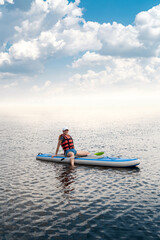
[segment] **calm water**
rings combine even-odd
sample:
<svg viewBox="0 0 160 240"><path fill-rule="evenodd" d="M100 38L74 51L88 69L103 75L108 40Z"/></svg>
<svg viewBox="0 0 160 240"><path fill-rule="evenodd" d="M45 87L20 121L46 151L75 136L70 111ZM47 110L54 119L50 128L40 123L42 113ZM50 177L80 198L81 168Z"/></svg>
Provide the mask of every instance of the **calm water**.
<svg viewBox="0 0 160 240"><path fill-rule="evenodd" d="M70 132L75 141L76 149L86 149L92 152L105 151L107 156L139 157L141 161L139 168L126 169L78 166L72 170L69 165L45 162L35 160L35 157L38 152L46 153L55 151L58 136L64 123L45 120L30 121L19 119L3 119L0 120L0 146L1 150L0 163L1 170L0 179L0 235L2 240L33 239L73 240L92 239L160 239L160 190L159 186L160 158L160 128L159 119L155 119L120 122L109 122L97 123L76 122L69 124Z"/></svg>

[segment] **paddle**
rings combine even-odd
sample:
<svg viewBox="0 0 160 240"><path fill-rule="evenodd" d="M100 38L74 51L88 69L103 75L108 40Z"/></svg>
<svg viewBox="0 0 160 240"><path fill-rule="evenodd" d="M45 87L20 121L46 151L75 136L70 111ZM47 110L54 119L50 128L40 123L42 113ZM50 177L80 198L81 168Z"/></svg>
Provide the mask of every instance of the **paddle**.
<svg viewBox="0 0 160 240"><path fill-rule="evenodd" d="M96 152L98 153L94 153L94 155L99 156L103 155L105 153L103 152ZM68 157L64 157L60 160L62 161L66 158ZM86 156L77 156L79 158L84 157ZM69 156L68 158L70 158Z"/></svg>
<svg viewBox="0 0 160 240"><path fill-rule="evenodd" d="M103 152L98 152L93 155L100 156L104 154L104 152Z"/></svg>

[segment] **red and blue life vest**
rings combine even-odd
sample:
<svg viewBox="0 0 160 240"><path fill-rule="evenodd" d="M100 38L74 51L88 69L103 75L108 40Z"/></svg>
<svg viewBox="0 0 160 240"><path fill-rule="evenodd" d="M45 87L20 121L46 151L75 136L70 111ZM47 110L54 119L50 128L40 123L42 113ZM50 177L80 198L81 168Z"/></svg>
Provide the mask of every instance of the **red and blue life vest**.
<svg viewBox="0 0 160 240"><path fill-rule="evenodd" d="M74 149L74 145L72 137L69 135L62 134L61 136L60 134L60 138L62 135L63 139L61 145L64 151L64 152L70 149Z"/></svg>

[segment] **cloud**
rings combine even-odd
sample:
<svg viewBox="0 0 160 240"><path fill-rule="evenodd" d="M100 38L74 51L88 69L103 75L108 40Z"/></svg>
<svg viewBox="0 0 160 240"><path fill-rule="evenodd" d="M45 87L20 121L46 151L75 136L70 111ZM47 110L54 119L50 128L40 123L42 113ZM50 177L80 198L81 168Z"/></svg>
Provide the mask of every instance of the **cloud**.
<svg viewBox="0 0 160 240"><path fill-rule="evenodd" d="M42 32L39 37L40 38L34 39L31 40L33 41L27 41L21 40L18 42L12 45L10 49L9 50L9 55L11 56L12 60L17 59L21 60L28 59L34 60L44 57L52 56L53 54L63 47L65 43L61 40L57 41L56 36L52 34L53 33L49 31L47 32Z"/></svg>
<svg viewBox="0 0 160 240"><path fill-rule="evenodd" d="M98 50L101 48L101 44L98 40L96 35L95 32L89 31L84 31L72 29L73 30L63 30L65 31L61 34L63 38L66 43L64 49L65 53L72 56L81 52L88 50Z"/></svg>
<svg viewBox="0 0 160 240"><path fill-rule="evenodd" d="M10 42L10 46L7 50L11 56L13 63L13 59L27 59L29 58L33 60L47 58L45 57L53 56L55 52L59 51L65 44L69 45L73 38L79 33L81 36L81 40L84 40L85 33L82 34L81 31L72 29L73 25L77 25L80 20L82 13L81 9L77 5L80 1L75 1L74 3L70 3L66 0L59 0L57 1L49 0L45 2L40 0L32 1L31 9L27 12L23 14L22 23L18 26L19 25L14 26L15 33ZM7 43L3 43L3 50L3 54ZM78 48L78 51L80 51L80 47L77 47L75 42L75 48ZM70 47L66 47L69 54ZM72 28L70 32L68 32L68 28ZM3 37L4 36L4 32L2 32ZM8 38L7 33L6 34L6 38ZM81 47L83 50L84 48L82 45ZM4 17L3 21L6 19ZM73 36L70 38L71 34ZM86 48L87 50L87 43Z"/></svg>
<svg viewBox="0 0 160 240"><path fill-rule="evenodd" d="M115 107L119 117L124 105L129 104L126 112L128 116L128 109L134 105L136 111L142 99L144 104L141 108L140 113L145 105L148 114L148 104L152 110L153 104L157 104L156 111L159 109L160 71L160 34L159 24L160 20L160 4L148 11L139 13L136 17L133 25L125 26L116 22L99 24L98 22L86 21L83 16L83 10L79 5L80 1L54 0L49 0L45 1L39 0L15 0L13 4L7 4L14 1L5 1L0 0L3 5L0 15L0 71L1 103L13 103L12 107L15 115L14 102L18 105L28 103L28 109L34 104L45 109L48 105L49 113L49 118L54 106L63 109L58 111L62 114L67 113L69 116L68 106L73 106L72 111L78 110L80 105L83 109L87 106L86 114L92 107L93 111L93 119L95 116L95 105L98 109L103 106L103 113L110 111ZM157 90L155 100L151 101ZM66 64L70 64L70 68L66 69ZM25 111L22 106L21 110ZM24 2L25 7L22 6Z"/></svg>
<svg viewBox="0 0 160 240"><path fill-rule="evenodd" d="M110 56L106 56L98 54L98 53L87 51L82 57L77 60L74 60L73 64L72 62L72 67L75 68L79 68L85 66L92 66L103 65L109 61L110 61L112 57Z"/></svg>
<svg viewBox="0 0 160 240"><path fill-rule="evenodd" d="M105 57L95 53L89 53L89 52L80 59L73 63L73 67L80 67L86 65L90 66L92 64L104 64L104 70L100 71L89 70L83 74L78 73L74 75L69 80L78 87L85 91L89 89L92 91L99 89L107 90L107 89L128 87L137 88L144 86L145 88L149 88L152 86L159 86L160 84L159 76L160 72L160 59L155 57L156 58L145 59L147 58L129 58L109 57Z"/></svg>
<svg viewBox="0 0 160 240"><path fill-rule="evenodd" d="M33 0L29 10L25 12L19 10L7 11L4 8L1 17L1 26L4 25L1 31L3 40L0 49L0 67L2 71L11 72L15 72L22 71L26 74L31 74L34 70L39 72L39 65L44 63L48 58L53 58L67 56L71 56L78 59L73 61L72 66L75 69L83 67L88 67L87 73L77 73L73 78L82 85L89 84L93 86L97 86L99 81L102 86L106 84L112 85L137 83L139 81L140 83L149 81L149 71L154 73L154 80L156 76L155 72L159 73L158 67L155 67L153 60L157 63L160 52L160 29L159 25L160 15L160 4L148 11L139 13L135 19L135 24L126 26L113 22L113 24L107 23L100 24L97 22L86 21L83 17L83 9L79 7L80 1L70 2L66 0L49 0L45 1L39 0ZM90 69L94 66L102 66L104 69L100 71ZM9 30L6 31L5 21L11 21L11 23L7 22L7 27L9 24ZM143 67L147 69L145 74ZM83 56L78 58L81 53Z"/></svg>
<svg viewBox="0 0 160 240"><path fill-rule="evenodd" d="M35 92L40 92L45 90L49 88L51 85L52 84L51 81L46 81L43 86L39 87L40 86L35 85L30 89Z"/></svg>
<svg viewBox="0 0 160 240"><path fill-rule="evenodd" d="M3 53L4 52L0 53L0 66L4 64L5 63L6 63L10 64L11 62L9 54L5 52Z"/></svg>
<svg viewBox="0 0 160 240"><path fill-rule="evenodd" d="M7 2L11 4L14 4L13 0L0 0L0 5L3 5Z"/></svg>
<svg viewBox="0 0 160 240"><path fill-rule="evenodd" d="M0 80L2 80L12 78L10 79L16 78L16 75L8 72L0 72Z"/></svg>
<svg viewBox="0 0 160 240"><path fill-rule="evenodd" d="M12 57L13 58L17 59L30 58L34 60L38 58L39 54L39 50L37 46L36 40L31 42L32 41L25 42L27 41L21 40L20 42L13 44L13 45L9 50L9 52Z"/></svg>
<svg viewBox="0 0 160 240"><path fill-rule="evenodd" d="M66 88L67 84L60 84L52 83L52 82L48 80L49 81L45 81L42 85L36 85L32 86L30 90L31 90L31 92L35 94L38 93L48 98L52 98L54 96L52 95L63 94L65 93L65 86Z"/></svg>
<svg viewBox="0 0 160 240"><path fill-rule="evenodd" d="M46 1L38 0L34 0L31 5L31 9L26 13L26 18L22 23L21 25L17 26L16 25L16 29L19 33L19 36L17 33L17 37L20 38L24 35L25 40L31 39L37 37L43 32L48 31L52 31L54 35L54 28L57 28L57 24L62 25L60 24L64 23L64 26L59 27L59 30L63 29L68 26L66 24L70 25L69 22L71 21L73 27L73 24L77 24L77 22L82 15L82 10L77 6L78 2L79 1L69 3L67 0L50 0Z"/></svg>
<svg viewBox="0 0 160 240"><path fill-rule="evenodd" d="M12 88L18 85L18 82L16 81L13 82L8 84L4 84L3 87L5 89Z"/></svg>
<svg viewBox="0 0 160 240"><path fill-rule="evenodd" d="M143 44L144 51L145 51L146 51L146 55L144 52L144 57L145 55L150 56L159 56L159 49L160 45L159 41L160 37L160 23L159 25L160 19L160 5L157 6L147 11L139 13L136 17L135 20L136 27L138 31L138 38Z"/></svg>
<svg viewBox="0 0 160 240"><path fill-rule="evenodd" d="M112 24L108 23L108 24L105 23L100 26L98 33L99 39L100 39L102 43L102 47L100 51L102 54L107 55L113 55L122 56L124 57L128 55L129 56L134 56L138 54L138 50L142 48L142 43L139 42L137 29L133 26L130 25L125 27L121 24L115 22Z"/></svg>
<svg viewBox="0 0 160 240"><path fill-rule="evenodd" d="M92 28L87 27L83 27L79 24L85 21L81 18L82 14L82 9L78 7L79 1L71 2L69 4L67 0L56 1L50 0L42 3L42 1L37 0L31 4L33 5L27 15L28 19L22 22L21 26L16 26L15 28L17 32L16 38L18 39L22 37L27 41L33 42L37 39L41 40L43 36L47 36L45 43L41 45L41 41L37 41L37 45L39 49L39 52L44 52L40 50L45 44L46 52L50 53L49 55L53 56L55 52L60 50L59 46L55 51L51 51L51 43L56 41L62 44L63 44L63 54L69 55L73 55L78 53L82 51L93 49L95 50L101 47L100 41L97 40L97 32ZM39 57L43 57L43 53ZM47 47L49 50L48 52Z"/></svg>
<svg viewBox="0 0 160 240"><path fill-rule="evenodd" d="M24 20L25 14L21 11L17 9L10 11L5 7L3 7L2 10L0 20L0 52L8 52L8 50L15 41L16 41L15 36L16 31L15 30L15 26Z"/></svg>
<svg viewBox="0 0 160 240"><path fill-rule="evenodd" d="M104 56L94 52L90 52L88 51L80 58L76 60L72 63L72 67L75 68L80 69L86 66L89 68L98 66L102 66L106 70L98 72L95 72L97 79L103 72L103 77L107 76L106 78L112 80L109 82L115 82L115 78L118 82L123 82L124 76L126 76L126 85L127 83L127 77L128 79L128 83L134 79L135 78L134 82L133 80L133 85L137 82L152 82L158 84L159 84L160 65L160 58L156 57L148 58L124 58L109 56ZM79 74L75 76L79 76L79 80L83 79L84 82L84 75L86 79L87 75L87 79L91 78L90 74L85 74L83 75ZM72 81L74 78L73 76ZM120 74L123 73L123 75Z"/></svg>

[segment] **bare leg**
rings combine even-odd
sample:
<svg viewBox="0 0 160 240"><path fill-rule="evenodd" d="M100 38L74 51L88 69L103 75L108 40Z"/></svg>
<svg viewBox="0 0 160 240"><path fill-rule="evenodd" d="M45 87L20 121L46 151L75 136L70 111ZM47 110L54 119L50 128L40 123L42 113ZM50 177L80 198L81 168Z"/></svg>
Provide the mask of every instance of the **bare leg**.
<svg viewBox="0 0 160 240"><path fill-rule="evenodd" d="M74 167L74 153L72 152L68 152L67 157L70 157L70 162L72 167Z"/></svg>
<svg viewBox="0 0 160 240"><path fill-rule="evenodd" d="M91 154L87 151L77 151L76 157L77 156L85 156Z"/></svg>

